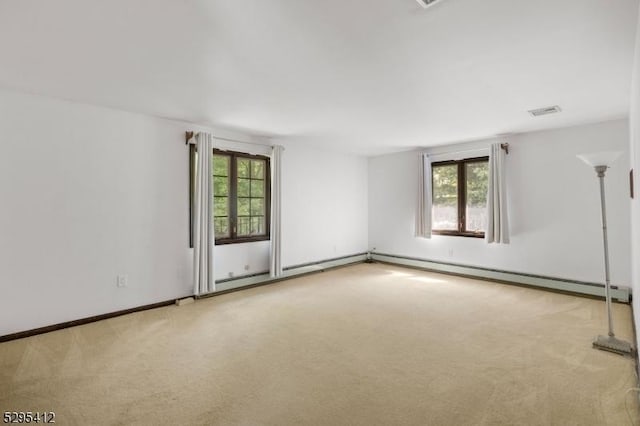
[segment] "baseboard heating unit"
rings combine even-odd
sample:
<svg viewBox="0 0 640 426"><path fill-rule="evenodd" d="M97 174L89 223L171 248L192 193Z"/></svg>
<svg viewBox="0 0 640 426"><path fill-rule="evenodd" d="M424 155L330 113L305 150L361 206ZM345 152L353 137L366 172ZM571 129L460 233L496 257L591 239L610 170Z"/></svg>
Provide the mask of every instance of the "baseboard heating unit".
<svg viewBox="0 0 640 426"><path fill-rule="evenodd" d="M216 280L216 292L209 294L214 296L216 293L238 289L249 286L260 285L304 275L315 272L319 272L333 268L363 262L368 258L366 252L313 262L295 265L283 268L283 275L275 279L270 277L269 273L265 271L259 273L218 280Z"/></svg>
<svg viewBox="0 0 640 426"><path fill-rule="evenodd" d="M367 255L374 261L416 268L436 272L448 273L473 278L483 279L547 289L604 298L605 294L604 284L549 277L522 273L449 263L417 258L371 252ZM611 286L613 301L625 303L630 303L631 297L631 288L619 286Z"/></svg>

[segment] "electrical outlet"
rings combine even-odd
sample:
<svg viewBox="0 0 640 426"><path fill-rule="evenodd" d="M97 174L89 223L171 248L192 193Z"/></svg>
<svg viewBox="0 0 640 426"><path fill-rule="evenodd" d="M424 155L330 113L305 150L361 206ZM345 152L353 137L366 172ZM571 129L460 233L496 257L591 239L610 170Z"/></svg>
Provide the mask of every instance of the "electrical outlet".
<svg viewBox="0 0 640 426"><path fill-rule="evenodd" d="M126 287L127 287L128 283L128 276L126 275L118 275L117 278L117 287L121 288Z"/></svg>
<svg viewBox="0 0 640 426"><path fill-rule="evenodd" d="M251 270L250 269L250 265L248 264L244 266L244 270L247 271Z"/></svg>
<svg viewBox="0 0 640 426"><path fill-rule="evenodd" d="M453 257L454 252L453 249L449 249L448 253L449 257Z"/></svg>
<svg viewBox="0 0 640 426"><path fill-rule="evenodd" d="M229 278L233 278L234 277L234 273L233 272L229 272L228 274Z"/></svg>

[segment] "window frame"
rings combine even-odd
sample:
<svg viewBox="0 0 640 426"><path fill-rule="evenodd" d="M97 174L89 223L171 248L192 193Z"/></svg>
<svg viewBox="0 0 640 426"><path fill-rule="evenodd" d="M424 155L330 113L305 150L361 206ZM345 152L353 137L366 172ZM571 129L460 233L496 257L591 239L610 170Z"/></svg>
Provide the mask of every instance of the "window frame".
<svg viewBox="0 0 640 426"><path fill-rule="evenodd" d="M230 156L230 165L229 204L229 214L230 236L222 238L215 238L215 245L221 245L265 241L270 240L271 191L271 180L270 157L262 155L251 154L217 148L213 148L212 159L214 154ZM265 235L237 236L237 223L238 219L237 212L237 204L238 200L237 195L237 159L240 158L255 160L265 160L265 193L264 197L265 211Z"/></svg>
<svg viewBox="0 0 640 426"><path fill-rule="evenodd" d="M435 193L434 189L433 172L434 168L440 166L457 165L458 180L457 183L458 209L458 230L442 230L432 229L432 234L437 235L456 236L478 238L485 238L485 232L480 232L466 231L466 166L467 163L474 163L489 162L489 156L484 156L480 157L475 157L458 160L454 160L440 161L431 163L431 170L432 206Z"/></svg>

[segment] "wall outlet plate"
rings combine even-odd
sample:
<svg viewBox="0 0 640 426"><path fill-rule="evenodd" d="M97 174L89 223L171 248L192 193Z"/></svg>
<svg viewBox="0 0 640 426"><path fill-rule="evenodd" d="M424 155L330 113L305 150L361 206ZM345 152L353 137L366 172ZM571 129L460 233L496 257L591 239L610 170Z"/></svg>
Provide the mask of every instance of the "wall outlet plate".
<svg viewBox="0 0 640 426"><path fill-rule="evenodd" d="M117 278L117 287L122 288L127 286L128 284L128 276L126 275L118 275Z"/></svg>

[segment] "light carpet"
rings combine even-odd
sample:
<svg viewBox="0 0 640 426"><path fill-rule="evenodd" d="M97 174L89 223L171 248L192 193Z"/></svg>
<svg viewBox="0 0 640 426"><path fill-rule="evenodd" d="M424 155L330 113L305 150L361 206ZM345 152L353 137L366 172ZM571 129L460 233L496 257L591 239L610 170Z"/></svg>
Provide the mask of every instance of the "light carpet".
<svg viewBox="0 0 640 426"><path fill-rule="evenodd" d="M0 411L55 411L57 424L66 425L206 425L629 425L624 399L635 421L639 422L637 395L626 390L637 385L632 359L590 348L593 336L606 333L605 305L603 301L380 264L361 264L198 301L194 304L161 308L0 344ZM631 312L628 305L613 305L618 337L632 340Z"/></svg>

